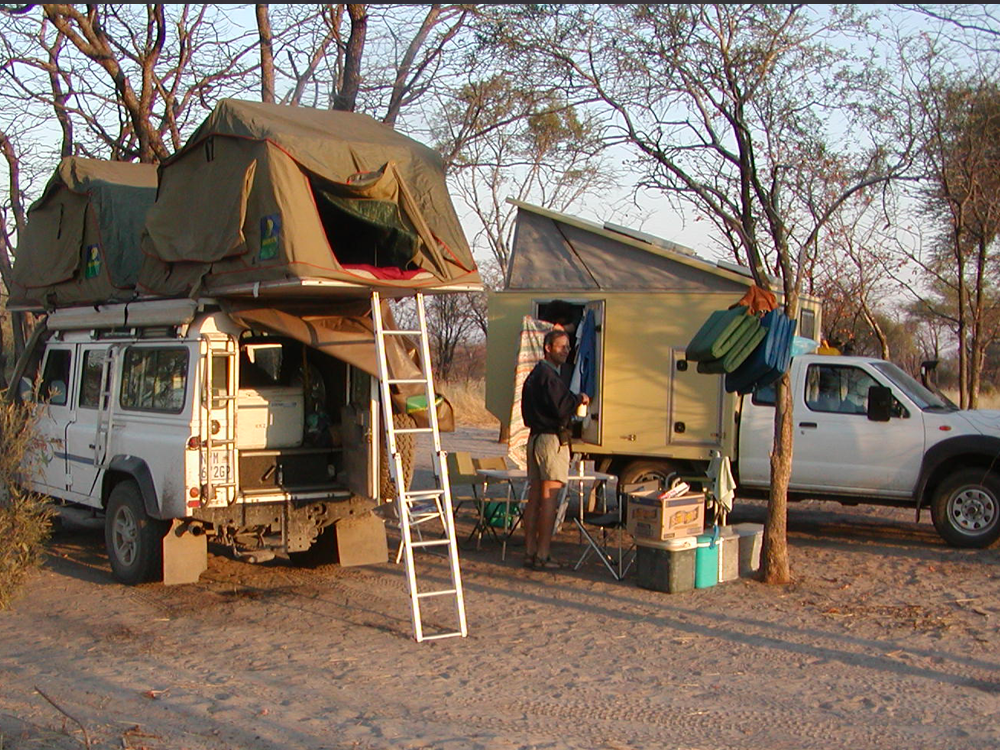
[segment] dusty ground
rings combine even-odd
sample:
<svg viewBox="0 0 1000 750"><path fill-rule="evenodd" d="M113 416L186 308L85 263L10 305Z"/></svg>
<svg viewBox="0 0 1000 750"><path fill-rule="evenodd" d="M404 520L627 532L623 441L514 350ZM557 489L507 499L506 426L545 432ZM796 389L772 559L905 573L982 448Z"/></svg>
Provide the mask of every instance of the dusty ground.
<svg viewBox="0 0 1000 750"><path fill-rule="evenodd" d="M63 532L54 539L48 561L10 611L0 613L0 749L82 748L85 731L94 748L204 749L383 748L832 748L994 748L1000 745L1000 551L964 551L945 547L928 522L916 525L910 513L808 502L790 510L790 543L794 585L776 588L745 580L671 596L641 589L631 580L616 584L595 562L579 571L531 572L518 567L518 549L503 563L494 543L463 554L470 637L418 644L412 641L402 570L391 564L349 569L298 570L279 560L257 567L213 553L208 570L197 585L124 587L111 581L100 532ZM446 435L447 447L483 454L500 452L486 429ZM424 578L445 581L444 560L421 556ZM578 552L576 535L567 529L556 548L566 558ZM743 503L737 520L762 520L762 504Z"/></svg>

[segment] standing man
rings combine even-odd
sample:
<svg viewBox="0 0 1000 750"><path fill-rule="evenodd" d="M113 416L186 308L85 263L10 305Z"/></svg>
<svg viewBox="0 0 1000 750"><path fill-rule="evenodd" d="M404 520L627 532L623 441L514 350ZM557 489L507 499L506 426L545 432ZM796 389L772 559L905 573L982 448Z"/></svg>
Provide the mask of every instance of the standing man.
<svg viewBox="0 0 1000 750"><path fill-rule="evenodd" d="M560 368L567 361L571 348L567 331L557 329L547 333L543 341L544 356L525 380L522 391L522 417L530 432L527 448L527 476L529 484L529 496L523 519L526 538L525 567L551 569L560 567L549 555L560 491L568 480L570 423L577 406L590 403L587 394L573 394L560 376Z"/></svg>

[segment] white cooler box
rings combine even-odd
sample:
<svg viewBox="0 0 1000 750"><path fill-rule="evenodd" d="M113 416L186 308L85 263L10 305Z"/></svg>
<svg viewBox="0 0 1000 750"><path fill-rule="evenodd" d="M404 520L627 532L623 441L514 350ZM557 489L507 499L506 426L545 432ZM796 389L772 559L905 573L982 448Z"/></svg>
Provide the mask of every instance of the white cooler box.
<svg viewBox="0 0 1000 750"><path fill-rule="evenodd" d="M237 415L236 448L243 450L288 448L301 446L304 429L304 395L302 387L262 387L255 389L239 389L237 399Z"/></svg>

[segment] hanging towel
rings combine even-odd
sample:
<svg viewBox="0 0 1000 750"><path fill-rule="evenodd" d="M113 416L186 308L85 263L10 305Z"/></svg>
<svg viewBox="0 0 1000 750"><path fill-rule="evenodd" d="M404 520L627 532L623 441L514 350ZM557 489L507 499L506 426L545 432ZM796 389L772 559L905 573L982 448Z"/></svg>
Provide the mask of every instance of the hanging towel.
<svg viewBox="0 0 1000 750"><path fill-rule="evenodd" d="M508 448L508 455L518 468L527 470L526 447L530 431L523 421L521 411L521 395L524 382L535 366L544 356L544 335L555 327L552 323L535 319L529 315L523 317L515 372L513 402L509 425Z"/></svg>
<svg viewBox="0 0 1000 750"><path fill-rule="evenodd" d="M576 346L577 350L575 363L570 385L570 390L575 393L585 393L593 400L596 394L596 333L595 316L593 310L587 310L577 332Z"/></svg>
<svg viewBox="0 0 1000 750"><path fill-rule="evenodd" d="M736 487L735 481L731 471L731 465L728 456L723 456L717 451L710 452L712 456L707 473L712 485L711 492L719 503L727 512L732 510Z"/></svg>

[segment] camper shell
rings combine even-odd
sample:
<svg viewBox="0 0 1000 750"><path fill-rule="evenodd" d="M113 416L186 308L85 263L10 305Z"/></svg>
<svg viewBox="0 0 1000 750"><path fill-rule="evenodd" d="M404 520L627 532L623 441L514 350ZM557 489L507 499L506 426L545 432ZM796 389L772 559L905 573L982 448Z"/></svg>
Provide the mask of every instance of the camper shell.
<svg viewBox="0 0 1000 750"><path fill-rule="evenodd" d="M515 201L518 208L512 252L503 289L489 295L486 407L507 427L516 422L515 376L520 336L525 317L577 327L590 310L596 333L590 415L578 425L573 447L628 482L655 477L665 481L671 474L690 474L706 466L713 450L733 456L739 397L725 391L722 378L703 375L685 359L685 347L712 312L735 304L753 283L748 270L737 265L700 259L692 250L646 234L608 224L602 225ZM801 336L813 337L820 328L820 307L816 299L804 298L797 325ZM572 359L564 368L567 377L574 364ZM512 432L511 445L519 442Z"/></svg>
<svg viewBox="0 0 1000 750"><path fill-rule="evenodd" d="M11 306L39 314L39 323L15 371L16 397L37 400L44 457L23 476L26 486L104 516L107 547L115 576L129 584L161 577L168 583L195 581L207 563L206 539L211 537L252 562L287 553L295 561L364 564L386 559L384 521L370 511L395 494L381 444L379 375L371 308L377 290L382 316L392 328L391 298L481 289L479 277L447 192L441 160L432 150L363 115L224 100L181 150L155 170L124 165L65 160L32 212L15 261L15 278L29 280L34 263L61 263L66 270ZM93 289L85 260L95 235L103 255L112 255L108 238L121 236L118 266L131 270L102 291ZM109 191L78 179L85 165L92 173L140 182L145 202L103 211ZM419 381L415 341L393 335L385 341L385 365L392 380ZM405 383L392 385L391 409L396 426L425 426L430 416ZM58 201L79 205L81 231L65 235L67 212ZM413 475L411 436L400 436L405 482ZM454 428L450 403L440 399L434 405L441 429Z"/></svg>

